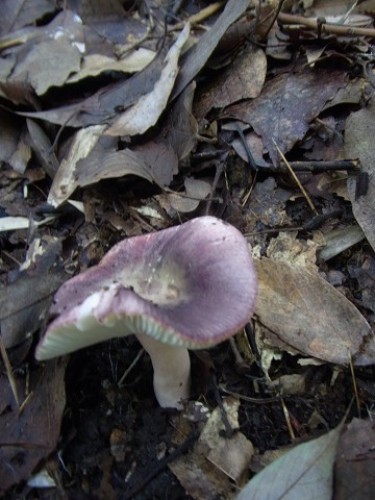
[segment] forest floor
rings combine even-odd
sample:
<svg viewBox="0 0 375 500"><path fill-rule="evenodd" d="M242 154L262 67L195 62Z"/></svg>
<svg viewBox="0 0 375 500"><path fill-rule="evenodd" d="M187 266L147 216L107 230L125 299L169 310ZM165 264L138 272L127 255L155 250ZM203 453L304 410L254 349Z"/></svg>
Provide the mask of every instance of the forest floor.
<svg viewBox="0 0 375 500"><path fill-rule="evenodd" d="M109 1L22 2L3 0L5 14L0 21L0 286L0 493L6 498L145 499L232 499L248 484L242 498L285 498L291 493L302 498L370 498L375 486L375 371L375 105L375 2L332 2L270 1ZM49 307L61 283L97 264L110 248L120 240L171 227L202 215L213 215L237 227L246 239L258 272L259 288L254 316L238 335L210 349L191 351L193 389L182 411L159 408L153 392L151 361L134 336L116 338L47 362L35 361L35 348L50 322Z"/></svg>

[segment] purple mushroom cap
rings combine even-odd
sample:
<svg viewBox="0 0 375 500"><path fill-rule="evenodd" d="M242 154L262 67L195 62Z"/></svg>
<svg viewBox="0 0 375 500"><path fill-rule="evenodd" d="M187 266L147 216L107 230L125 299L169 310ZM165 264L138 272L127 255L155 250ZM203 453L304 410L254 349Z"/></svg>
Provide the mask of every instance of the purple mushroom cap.
<svg viewBox="0 0 375 500"><path fill-rule="evenodd" d="M194 219L184 224L149 234L123 240L111 249L98 265L65 282L56 294L51 312L56 318L49 326L37 349L36 356L39 360L48 359L106 339L130 334L145 333L162 342L191 349L206 348L217 344L233 335L246 324L254 311L257 288L256 274L246 240L236 228L214 217L207 216ZM89 333L101 329L102 333Z"/></svg>
<svg viewBox="0 0 375 500"><path fill-rule="evenodd" d="M236 228L214 217L204 216L192 220L181 225L149 234L123 240L112 248L99 264L65 282L57 293L50 311L54 318L36 349L36 359L47 360L111 338L136 334L151 356L156 374L156 364L165 364L152 355L161 343L175 348L198 349L210 347L232 336L246 324L254 311L257 288L257 277L246 240ZM188 383L186 378L183 393L186 397ZM167 407L171 400L159 404ZM187 351L182 362L186 364ZM190 365L184 370L190 373Z"/></svg>

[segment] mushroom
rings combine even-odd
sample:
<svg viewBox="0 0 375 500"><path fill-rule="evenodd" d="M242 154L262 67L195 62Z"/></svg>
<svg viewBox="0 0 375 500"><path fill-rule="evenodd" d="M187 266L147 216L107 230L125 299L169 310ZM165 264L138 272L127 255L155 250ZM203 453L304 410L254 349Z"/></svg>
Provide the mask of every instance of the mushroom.
<svg viewBox="0 0 375 500"><path fill-rule="evenodd" d="M172 407L181 409L183 400L189 397L190 383L190 359L187 349L199 349L211 347L235 334L248 322L254 310L257 287L257 278L246 240L236 228L212 216L202 216L180 225L157 232L125 239L113 247L98 264L64 283L55 296L50 312L55 318L48 327L36 350L36 359L47 360L111 338L134 334L149 354L153 365L155 395L161 407Z"/></svg>

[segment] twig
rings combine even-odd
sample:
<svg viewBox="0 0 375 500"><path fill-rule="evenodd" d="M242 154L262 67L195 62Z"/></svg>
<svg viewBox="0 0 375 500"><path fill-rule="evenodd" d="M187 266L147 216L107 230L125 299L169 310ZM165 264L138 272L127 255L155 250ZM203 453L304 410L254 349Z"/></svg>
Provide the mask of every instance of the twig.
<svg viewBox="0 0 375 500"><path fill-rule="evenodd" d="M233 435L237 429L233 429L229 421L227 413L225 409L219 392L219 388L217 384L217 380L215 375L213 375L213 390L215 399L221 413L221 417L225 430L225 438L230 439Z"/></svg>
<svg viewBox="0 0 375 500"><path fill-rule="evenodd" d="M257 234L263 234L279 232L294 231L312 231L318 229L323 223L331 218L341 216L343 211L340 209L334 209L329 212L323 214L319 214L313 217L302 225L298 226L286 227L279 227L271 228L259 231L244 233L244 236L248 237Z"/></svg>
<svg viewBox="0 0 375 500"><path fill-rule="evenodd" d="M234 397L242 400L256 404L268 404L278 402L280 402L281 397L280 396L276 396L263 398L256 398L248 396L243 395L237 392L231 391L227 389L222 385L220 385L219 388L221 391Z"/></svg>
<svg viewBox="0 0 375 500"><path fill-rule="evenodd" d="M321 34L331 34L345 36L364 36L374 38L375 36L375 29L369 28L362 28L346 25L339 25L325 22L320 19L308 18L301 16L293 15L282 12L283 13L279 13L278 20L281 25L300 25L313 30L320 31Z"/></svg>
<svg viewBox="0 0 375 500"><path fill-rule="evenodd" d="M182 29L188 21L192 25L200 24L205 20L214 14L224 6L225 1L218 1L204 8L197 13L187 18L184 22L178 23L169 28L168 31L173 31Z"/></svg>
<svg viewBox="0 0 375 500"><path fill-rule="evenodd" d="M258 172L258 167L248 145L244 134L243 131L237 122L234 123L234 124L236 132L238 134L243 147L245 150L248 162L249 167L256 172L257 170Z"/></svg>
<svg viewBox="0 0 375 500"><path fill-rule="evenodd" d="M351 160L344 160L322 161L290 161L289 164L292 167L293 171L318 173L330 171L341 171L354 172L356 173L360 171L360 162L356 159ZM288 171L287 167L282 161L282 164L274 169L271 168L272 171Z"/></svg>
<svg viewBox="0 0 375 500"><path fill-rule="evenodd" d="M176 458L185 453L196 440L199 436L199 431L193 431L189 435L184 442L180 445L171 453L167 456L157 462L156 464L150 472L144 476L142 480L138 481L136 485L132 488L124 495L122 496L122 500L132 500L138 492L139 493L144 488L158 475L164 470L166 466Z"/></svg>
<svg viewBox="0 0 375 500"><path fill-rule="evenodd" d="M215 174L211 188L210 197L205 199L209 202L206 204L205 214L208 215L211 209L212 201L214 201L214 195L217 185L224 170L225 162L227 158L228 154L226 152L221 155L221 160L215 167Z"/></svg>
<svg viewBox="0 0 375 500"><path fill-rule="evenodd" d="M272 28L275 22L279 17L283 4L285 0L279 0L279 3L276 9L276 10L273 21L270 23L269 27L264 36L265 41L266 40L268 36L268 35Z"/></svg>

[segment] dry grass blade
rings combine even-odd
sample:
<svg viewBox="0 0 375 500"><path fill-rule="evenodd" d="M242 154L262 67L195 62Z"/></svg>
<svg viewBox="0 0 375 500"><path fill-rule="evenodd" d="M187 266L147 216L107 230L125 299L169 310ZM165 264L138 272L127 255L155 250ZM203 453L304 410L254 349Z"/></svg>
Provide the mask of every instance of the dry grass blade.
<svg viewBox="0 0 375 500"><path fill-rule="evenodd" d="M18 396L16 384L15 379L13 375L13 371L1 336L0 334L0 350L3 361L5 366L6 372L9 382L13 395L18 407L20 407L20 404Z"/></svg>
<svg viewBox="0 0 375 500"><path fill-rule="evenodd" d="M310 197L302 185L285 156L280 149L277 144L275 140L273 140L274 143L276 148L282 159L286 165L291 175L306 199L307 202L312 211L316 214L318 214L318 213Z"/></svg>

